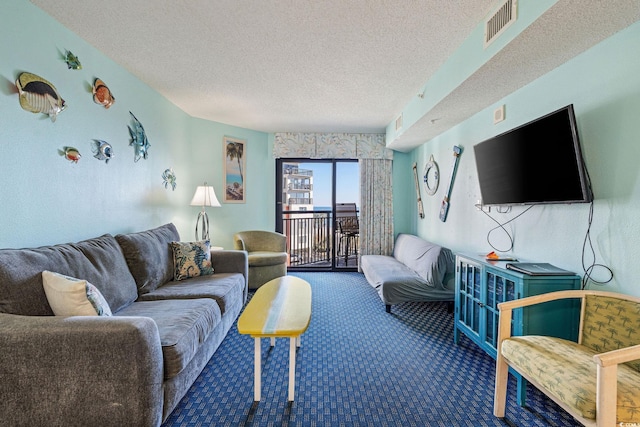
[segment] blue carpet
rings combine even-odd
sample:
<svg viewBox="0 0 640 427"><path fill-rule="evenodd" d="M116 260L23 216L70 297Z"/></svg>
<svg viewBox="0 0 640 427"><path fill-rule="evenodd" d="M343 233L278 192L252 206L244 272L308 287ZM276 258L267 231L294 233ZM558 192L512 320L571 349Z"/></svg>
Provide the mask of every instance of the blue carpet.
<svg viewBox="0 0 640 427"><path fill-rule="evenodd" d="M162 427L193 426L485 426L580 426L569 415L533 387L528 387L527 408L519 407L515 401L515 380L510 379L506 420L499 420L492 415L495 361L464 336L459 345L453 345L453 317L444 303L405 303L393 307L389 315L375 291L359 273L290 273L308 281L312 287L312 317L310 327L302 337L302 345L297 354L295 403L287 403L288 367L288 340L278 339L273 349L263 340L262 401L253 403L253 338L239 334L234 326L192 387Z"/></svg>

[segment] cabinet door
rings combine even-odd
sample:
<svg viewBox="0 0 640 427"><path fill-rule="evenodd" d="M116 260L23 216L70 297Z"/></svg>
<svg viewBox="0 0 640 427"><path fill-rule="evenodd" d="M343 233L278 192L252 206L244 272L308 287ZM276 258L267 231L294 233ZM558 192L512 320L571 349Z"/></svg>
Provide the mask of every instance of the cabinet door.
<svg viewBox="0 0 640 427"><path fill-rule="evenodd" d="M487 267L485 274L486 288L485 308L486 318L486 327L483 338L485 344L489 346L495 351L497 346L499 319L499 311L497 305L502 302L520 298L519 291L521 285L518 279L501 273ZM521 324L521 310L515 310L512 322L512 335L520 328L516 326Z"/></svg>
<svg viewBox="0 0 640 427"><path fill-rule="evenodd" d="M462 260L458 265L459 271L459 289L457 297L459 300L459 321L472 331L479 335L480 333L480 316L482 292L481 279L481 266Z"/></svg>

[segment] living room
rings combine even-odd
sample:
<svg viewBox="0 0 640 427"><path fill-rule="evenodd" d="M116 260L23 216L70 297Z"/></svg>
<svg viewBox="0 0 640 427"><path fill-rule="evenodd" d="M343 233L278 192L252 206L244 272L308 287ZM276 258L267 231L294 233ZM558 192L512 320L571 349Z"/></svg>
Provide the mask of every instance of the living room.
<svg viewBox="0 0 640 427"><path fill-rule="evenodd" d="M246 140L246 203L222 203L221 208L209 208L212 245L232 249L234 232L253 229L274 230L275 218L275 162L272 154L275 134L193 117L116 62L27 0L15 0L3 6L0 18L3 37L0 68L3 79L0 102L2 171L7 181L0 189L0 248L21 248L83 240L99 235L135 232L173 222L184 239L191 239L199 207L189 206L195 187L207 181L220 197L223 193L224 136ZM636 54L640 39L637 11L632 23L532 79L409 149L394 150L393 183L394 233L412 233L458 252L483 254L493 250L487 241L499 248L510 247L503 232L491 232L496 223L476 207L480 194L472 147L482 141L569 104L574 105L582 149L595 194L592 222L587 204L536 206L506 226L515 239L508 255L552 264L583 275L584 265L601 264L612 270L614 277L603 286L590 282L587 287L640 296L633 274L640 234L637 216L640 209L637 162L640 108L640 57ZM493 52L477 60L464 44L423 89L431 89L440 82L447 91L434 99L415 97L402 107L406 127L411 126L411 117L430 109L452 92L513 40L550 7L565 0L532 3L521 0L520 17ZM32 72L53 83L68 105L53 124L46 115L34 115L20 108L15 82L20 72ZM426 218L418 216L412 168L415 161L421 172L432 155L440 165L441 181L435 196L422 195ZM446 223L437 218L453 160L452 146L463 147ZM134 147L130 146L131 112L143 125L149 140L148 157L134 161ZM117 101L107 110L93 102L90 88L96 77L107 83ZM93 158L91 143L100 139L113 145L113 159L107 163ZM68 146L77 147L83 157L75 164L58 153ZM63 58L66 50L72 51L82 63L82 70L69 69ZM526 209L515 206L509 213L487 212L501 222L508 221ZM163 185L162 172L171 168L177 177L175 190ZM398 136L393 129L395 118L382 130L390 147ZM593 268L593 279L606 282L610 276L604 266ZM506 113L503 121L493 124L494 111L504 104ZM595 257L582 247L589 228ZM137 41L158 49L151 40ZM184 70L197 70L197 64L188 64ZM536 68L534 58L523 67ZM448 120L434 117L435 125ZM469 75L456 75L462 67Z"/></svg>

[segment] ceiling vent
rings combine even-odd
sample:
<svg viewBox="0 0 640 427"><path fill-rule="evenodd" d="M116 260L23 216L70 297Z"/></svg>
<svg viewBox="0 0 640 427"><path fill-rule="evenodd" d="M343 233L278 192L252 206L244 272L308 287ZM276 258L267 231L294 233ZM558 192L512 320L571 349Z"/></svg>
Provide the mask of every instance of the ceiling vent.
<svg viewBox="0 0 640 427"><path fill-rule="evenodd" d="M500 4L494 13L490 14L485 22L484 41L484 48L486 48L516 20L517 16L517 0L506 0Z"/></svg>

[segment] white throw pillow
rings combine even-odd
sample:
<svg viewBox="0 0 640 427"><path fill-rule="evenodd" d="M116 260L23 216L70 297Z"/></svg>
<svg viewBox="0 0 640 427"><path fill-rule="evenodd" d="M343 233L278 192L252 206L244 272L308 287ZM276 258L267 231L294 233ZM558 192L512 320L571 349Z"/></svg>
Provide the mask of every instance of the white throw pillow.
<svg viewBox="0 0 640 427"><path fill-rule="evenodd" d="M52 310L56 316L111 316L112 312L107 302L97 288L89 282L48 271L42 271L42 277L44 290Z"/></svg>

